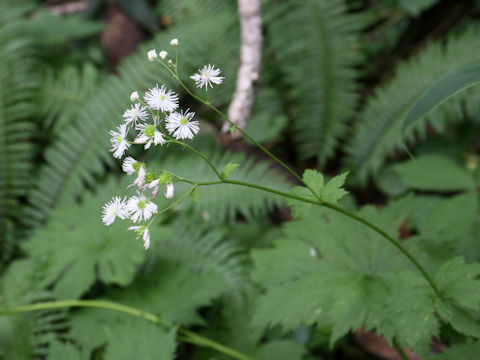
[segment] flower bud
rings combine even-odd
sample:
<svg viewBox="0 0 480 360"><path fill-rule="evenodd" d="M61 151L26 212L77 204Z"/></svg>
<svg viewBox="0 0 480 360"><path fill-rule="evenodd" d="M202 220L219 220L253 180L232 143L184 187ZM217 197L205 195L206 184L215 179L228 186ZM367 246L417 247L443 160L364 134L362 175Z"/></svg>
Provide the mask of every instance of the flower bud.
<svg viewBox="0 0 480 360"><path fill-rule="evenodd" d="M131 101L135 101L139 99L139 95L137 91L135 91L131 93L130 98Z"/></svg>
<svg viewBox="0 0 480 360"><path fill-rule="evenodd" d="M170 43L170 45L174 46L178 46L179 42L178 39L174 38L176 39L172 39Z"/></svg>
<svg viewBox="0 0 480 360"><path fill-rule="evenodd" d="M155 50L153 49L149 51L148 50L147 56L150 61L154 61L157 57L157 54Z"/></svg>
<svg viewBox="0 0 480 360"><path fill-rule="evenodd" d="M168 52L166 51L161 51L159 54L160 58L165 59L168 54Z"/></svg>

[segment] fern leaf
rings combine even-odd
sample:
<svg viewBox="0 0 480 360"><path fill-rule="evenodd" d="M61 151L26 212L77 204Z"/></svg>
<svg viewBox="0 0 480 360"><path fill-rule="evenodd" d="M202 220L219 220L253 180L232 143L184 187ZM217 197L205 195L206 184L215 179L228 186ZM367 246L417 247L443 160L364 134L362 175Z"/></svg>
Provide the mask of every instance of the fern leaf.
<svg viewBox="0 0 480 360"><path fill-rule="evenodd" d="M282 198L276 195L237 185L229 184L200 187L199 192L199 202L193 202L188 206L196 212L203 213L213 222L234 222L238 214L249 220L258 217L264 216L276 205L281 204ZM231 162L241 164L232 175L231 180L242 181L270 187L280 190L287 190L288 184L285 179L273 170L269 169L270 164L266 162L260 162L254 163L254 158L247 158L244 154L215 151L209 154L208 157L218 169ZM185 178L199 182L216 180L215 175L208 165L195 156L185 156L181 157L171 156L162 163L162 167ZM187 188L178 183L180 191Z"/></svg>
<svg viewBox="0 0 480 360"><path fill-rule="evenodd" d="M31 172L33 168L33 158L35 154L35 147L31 141L35 128L33 117L36 111L35 100L39 82L38 66L34 44L26 34L22 17L26 9L22 3L11 4L7 3L0 4L0 81L1 85L0 92L0 240L0 265L11 253L14 243L21 235L18 224L22 214L20 207L20 200L25 197L31 185Z"/></svg>
<svg viewBox="0 0 480 360"><path fill-rule="evenodd" d="M172 224L171 231L171 235L161 242L158 248L158 255L170 261L180 262L188 266L196 273L208 271L217 273L222 278L225 285L227 285L231 294L240 294L249 282L247 267L248 261L246 250L237 243L226 236L226 232L218 228L212 230L212 226L204 221L195 221L191 213L186 216L181 216Z"/></svg>
<svg viewBox="0 0 480 360"><path fill-rule="evenodd" d="M394 78L388 83L378 89L375 97L370 100L356 123L352 132L353 137L347 147L348 156L346 162L354 168L360 181L365 181L369 175L373 175L377 173L392 152L403 149L402 126L404 117L419 95L440 75L449 70L478 60L477 54L480 49L478 41L478 31L468 31L463 34L449 39L448 44L434 43L429 45L417 56L408 62L398 66ZM417 139L424 137L427 123L434 127L438 131L443 131L446 125L463 118L464 105L468 111L473 113L480 97L480 90L472 88L444 103L418 121L405 131L404 138L407 142L414 143Z"/></svg>
<svg viewBox="0 0 480 360"><path fill-rule="evenodd" d="M281 72L285 77L285 91L293 121L294 139L298 146L298 150L302 158L316 157L322 164L333 155L338 139L346 131L345 122L353 113L356 99L354 82L356 73L353 67L360 59L355 49L358 44L356 32L365 25L360 16L355 14L347 14L343 0L307 0L300 2L284 2L281 6L272 1L270 7L275 9L266 18L271 43L268 49L273 52Z"/></svg>

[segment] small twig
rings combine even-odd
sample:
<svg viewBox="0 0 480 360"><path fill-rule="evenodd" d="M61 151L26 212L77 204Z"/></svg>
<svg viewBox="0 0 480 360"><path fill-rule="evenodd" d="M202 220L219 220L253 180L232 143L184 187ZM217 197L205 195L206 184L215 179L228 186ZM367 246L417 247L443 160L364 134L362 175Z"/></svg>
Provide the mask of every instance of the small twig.
<svg viewBox="0 0 480 360"><path fill-rule="evenodd" d="M241 63L237 74L236 87L233 98L228 110L228 116L235 126L244 129L253 107L255 96L255 84L259 77L262 52L262 31L261 4L260 0L238 0L238 6L241 30ZM225 123L222 128L222 132L229 134L230 124ZM234 138L238 138L242 136L241 132L235 130L231 136Z"/></svg>

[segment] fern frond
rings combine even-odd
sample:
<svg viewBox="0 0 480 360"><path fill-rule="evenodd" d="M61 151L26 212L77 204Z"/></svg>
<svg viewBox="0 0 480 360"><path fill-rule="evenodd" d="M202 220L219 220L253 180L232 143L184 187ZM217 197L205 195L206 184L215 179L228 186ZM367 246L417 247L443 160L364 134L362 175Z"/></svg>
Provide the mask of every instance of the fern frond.
<svg viewBox="0 0 480 360"><path fill-rule="evenodd" d="M199 202L191 202L190 206L196 212L206 214L212 222L234 222L238 214L249 220L266 215L274 206L282 203L282 198L276 195L241 186L230 184L219 184L221 185L199 187ZM269 168L271 163L265 162L254 163L254 158L247 158L244 154L215 151L207 157L220 169L229 162L241 164L233 173L230 179L252 183L271 187L281 191L286 191L289 187L284 177ZM195 156L190 155L179 158L174 156L168 158L162 163L162 167L187 179L198 182L218 180L208 165ZM186 185L178 183L178 189L187 189Z"/></svg>
<svg viewBox="0 0 480 360"><path fill-rule="evenodd" d="M346 8L343 0L307 0L299 2L284 2L281 6L272 1L265 15L269 37L267 37L267 50L273 52L280 71L285 78L284 86L293 124L294 139L298 146L299 154L303 159L315 156L321 164L333 155L338 139L345 131L345 121L352 115L356 100L354 80L356 73L353 67L359 60L359 56L355 49L358 45L357 33L366 24L359 15L346 13Z"/></svg>
<svg viewBox="0 0 480 360"><path fill-rule="evenodd" d="M174 36L182 40L180 71L188 75L194 72L199 64L218 61L227 74L233 74L237 60L234 54L238 30L235 15L227 11L215 13L195 14L194 18L157 35L154 40L142 46L139 52L128 58L118 69L119 76L110 76L97 88L91 90L91 95L78 106L78 111L72 117L76 119L63 128L58 138L45 153L46 162L36 180L36 186L28 198L31 205L27 222L34 226L43 223L50 209L63 201L72 201L80 194L86 185L94 185L99 177L105 173L106 169L105 165L112 166L114 162L109 149L108 131L118 125L122 120L121 114L129 105L129 95L134 90L141 91L153 86L156 82L165 83L174 88L172 79L159 64L146 61L147 50L153 48L164 48ZM230 77L219 93L218 100L225 99L233 92L234 78ZM212 47L218 50L214 57L211 52ZM214 25L211 21L212 15L216 20Z"/></svg>
<svg viewBox="0 0 480 360"><path fill-rule="evenodd" d="M40 115L44 117L43 126L50 127L54 123L55 132L59 131L64 127L73 122L75 117L84 105L88 98L96 89L101 79L100 75L95 67L88 63L84 63L81 69L71 65L64 68L57 74L51 69L43 79L43 85L40 94L40 105L41 103Z"/></svg>
<svg viewBox="0 0 480 360"><path fill-rule="evenodd" d="M8 257L13 246L13 240L19 236L19 231L16 225L21 217L19 199L25 196L31 184L32 159L35 153L35 148L31 140L36 126L32 120L36 110L35 98L38 87L40 83L38 74L34 43L25 34L23 21L21 17L26 9L21 5L7 4L3 3L0 7L0 149L0 240L0 252L3 257Z"/></svg>
<svg viewBox="0 0 480 360"><path fill-rule="evenodd" d="M249 282L247 265L249 261L246 250L227 236L226 231L216 228L212 230L212 226L207 222L194 221L191 214L184 217L180 217L174 223L170 229L172 235L163 240L158 247L158 255L170 261L180 262L191 268L195 272L201 272L210 271L218 273L224 280L224 282L229 288L230 293L240 294L244 289L245 285Z"/></svg>
<svg viewBox="0 0 480 360"><path fill-rule="evenodd" d="M355 169L360 180L364 182L368 176L376 174L385 162L389 154L395 151L403 149L402 136L402 123L407 111L413 104L419 95L436 79L447 71L478 60L480 48L478 40L478 31L471 30L461 35L450 38L446 45L437 42L430 45L421 52L418 56L406 63L399 65L394 78L388 83L379 88L375 97L370 100L354 127L352 133L353 137L347 147L348 156L346 162ZM420 138L425 137L427 123L438 131L444 131L446 125L462 119L464 108L471 113L477 110L480 97L480 89L473 88L448 101L416 122L416 124L405 131L405 140L410 143L414 143Z"/></svg>

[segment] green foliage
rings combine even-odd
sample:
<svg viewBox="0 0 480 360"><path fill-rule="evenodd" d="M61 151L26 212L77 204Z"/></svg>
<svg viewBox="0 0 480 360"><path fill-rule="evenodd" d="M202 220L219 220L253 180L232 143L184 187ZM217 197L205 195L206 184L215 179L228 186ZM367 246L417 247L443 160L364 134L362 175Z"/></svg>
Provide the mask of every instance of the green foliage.
<svg viewBox="0 0 480 360"><path fill-rule="evenodd" d="M127 232L125 224L116 223L107 228L101 221L101 208L110 198L115 187L111 185L98 189L97 194L86 194L82 205L72 205L66 204L51 212L51 218L47 225L36 232L24 246L27 255L46 263L46 270L41 283L45 286L54 284L53 290L57 298L78 298L88 290L98 279L106 284L128 285L132 280L138 266L144 259L145 253L140 241L135 241L133 233Z"/></svg>
<svg viewBox="0 0 480 360"><path fill-rule="evenodd" d="M311 324L318 321L323 324L331 324L331 345L348 331L364 326L368 329L374 329L391 341L396 336L401 343L425 353L432 335L438 334L438 321L433 314L434 292L419 274L411 271L411 266L404 255L397 252L396 248L376 233L355 221L330 210L312 209L305 220L290 222L284 228L284 237L276 241L273 249L258 250L253 252L255 268L253 277L266 288L266 292L260 299L255 321L259 325L282 325L286 330L293 329L301 323ZM410 200L406 199L379 211L371 207L362 208L359 215L372 221L396 237L395 232L411 210ZM412 320L418 318L420 312L422 322ZM277 311L281 306L282 312Z"/></svg>
<svg viewBox="0 0 480 360"><path fill-rule="evenodd" d="M103 26L100 22L91 21L86 19L81 15L62 16L54 15L48 11L44 10L40 10L35 15L31 22L28 23L29 32L34 39L48 45L53 45L63 43L72 38L82 38L94 35L98 33L102 30Z"/></svg>
<svg viewBox="0 0 480 360"><path fill-rule="evenodd" d="M396 164L393 169L403 180L410 188L421 190L438 191L443 192L465 190L473 190L475 187L475 183L471 173L454 162L450 159L439 155L425 155L419 157L412 161Z"/></svg>
<svg viewBox="0 0 480 360"><path fill-rule="evenodd" d="M467 360L474 359L479 354L480 350L480 342L478 341L469 344L455 345L450 348L446 349L442 354L435 356L431 359L438 360Z"/></svg>
<svg viewBox="0 0 480 360"><path fill-rule="evenodd" d="M119 327L112 328L108 335L109 344L107 347L104 358L106 360L131 360L135 359L156 360L169 360L174 359L174 354L176 346L175 339L176 332L175 329L167 332L152 324L137 320Z"/></svg>
<svg viewBox="0 0 480 360"><path fill-rule="evenodd" d="M165 325L170 324L203 324L204 320L196 313L198 308L210 304L212 300L220 295L224 286L220 276L211 272L194 273L184 265L176 265L160 260L137 276L133 284L127 288L108 291L104 298L159 315ZM132 336L131 328L134 323L139 329L139 333L155 328L147 324L145 319L132 319L131 315L100 309L85 309L71 314L72 327L69 336L77 341L85 352L89 353L108 344L107 349L111 346L118 347L117 341L111 341L121 332L121 337ZM123 346L125 352L131 351L127 346L131 341L127 341ZM146 346L150 349L155 342ZM157 334L161 329L155 326L156 330ZM153 339L147 336L147 340Z"/></svg>
<svg viewBox="0 0 480 360"><path fill-rule="evenodd" d="M348 173L341 174L324 183L324 178L322 174L314 170L306 170L303 175L303 179L307 185L309 185L315 193L314 195L307 187L296 186L289 192L293 195L314 201L322 201L335 204L348 193L343 188ZM292 216L295 218L301 218L306 216L312 206L312 204L288 198L287 203L292 207Z"/></svg>
<svg viewBox="0 0 480 360"><path fill-rule="evenodd" d="M224 179L228 179L236 168L240 166L240 164L236 163L232 163L230 162L222 168L221 173L222 178Z"/></svg>
<svg viewBox="0 0 480 360"><path fill-rule="evenodd" d="M203 186L199 188L199 202L191 202L186 207L197 213L204 213L213 223L224 222L234 222L239 214L248 220L265 216L276 205L282 204L282 198L276 195L249 188L231 184L223 184L212 186ZM270 169L270 163L265 161L255 163L253 157L247 158L243 153L235 153L215 151L209 151L208 157L217 168L228 162L241 164L231 176L230 180L242 181L270 187L285 191L289 188L284 176L279 174L277 170ZM218 180L210 167L195 155L191 154L187 156L171 156L161 163L162 168L188 179L198 182L214 181ZM176 193L180 194L191 186L178 183Z"/></svg>
<svg viewBox="0 0 480 360"><path fill-rule="evenodd" d="M267 3L269 10L266 14L266 20L269 36L267 49L272 52L283 79L284 96L292 116L293 135L301 158L316 157L322 164L333 155L339 137L345 134L347 120L352 116L356 100L354 80L356 73L353 67L360 61L359 53L354 49L358 46L358 32L365 24L360 15L346 13L344 1L338 0L306 0L300 4L296 2L284 2L280 4L272 0Z"/></svg>
<svg viewBox="0 0 480 360"><path fill-rule="evenodd" d="M209 221L201 220L189 214L186 216L180 216L171 226L170 235L165 237L158 247L158 255L171 261L179 262L187 266L193 271L197 273L210 272L215 273L222 278L222 283L227 286L232 295L237 295L241 293L248 282L248 270L247 266L248 260L246 249L237 242L228 236L228 228L223 229L218 227L213 229Z"/></svg>
<svg viewBox="0 0 480 360"><path fill-rule="evenodd" d="M417 98L434 80L447 71L473 62L477 60L478 34L474 29L454 37L450 37L446 45L439 43L432 43L407 63L401 64L397 67L394 78L376 90L376 96L369 99L366 106L352 130L352 138L347 147L347 163L354 168L359 179L365 181L369 175L376 175L388 157L394 150L403 150L402 129L404 117ZM413 143L424 137L427 123L438 131L443 131L447 125L461 119L464 108L470 113L475 113L479 97L479 89L473 88L451 99L417 121L405 131L404 137L407 142ZM429 118L434 121L428 122Z"/></svg>
<svg viewBox="0 0 480 360"><path fill-rule="evenodd" d="M51 71L45 76L40 94L41 115L44 116L43 123L45 127L53 126L55 132L57 133L70 124L74 122L75 118L82 109L85 103L100 83L101 77L96 68L89 63L85 63L81 69L71 65L64 68L57 72Z"/></svg>
<svg viewBox="0 0 480 360"><path fill-rule="evenodd" d="M410 14L413 15L419 15L422 11L427 9L437 3L440 0L399 0L400 6L404 9Z"/></svg>
<svg viewBox="0 0 480 360"><path fill-rule="evenodd" d="M404 129L409 126L432 109L436 107L450 98L466 89L479 83L480 81L480 62L466 65L448 72L432 83L418 99L407 114L403 127Z"/></svg>
<svg viewBox="0 0 480 360"><path fill-rule="evenodd" d="M40 83L37 68L39 66L34 42L25 34L23 23L23 15L29 9L22 2L13 6L7 2L1 2L0 7L0 81L1 85L0 92L0 240L0 265L11 256L14 241L22 236L22 232L18 226L19 220L22 216L21 199L25 197L31 186L31 175L35 153L35 146L32 141L36 124L32 120L36 110L34 100Z"/></svg>
<svg viewBox="0 0 480 360"><path fill-rule="evenodd" d="M255 299L258 295L256 291L250 291L242 301L228 298L224 302L221 307L221 313L216 320L214 325L205 330L204 334L209 337L219 339L224 343L248 355L254 359L263 360L273 359L284 360L300 360L304 351L303 347L289 338L280 339L271 336L265 340L262 328L252 326L251 321L255 311ZM228 359L227 357L214 354L211 350L204 349L200 349L196 352L194 360L210 359L214 356L219 359Z"/></svg>
<svg viewBox="0 0 480 360"><path fill-rule="evenodd" d="M82 192L86 185L91 186L97 183L98 177L105 175L106 165L111 166L115 163L111 157L108 132L122 121L121 113L129 106L129 95L134 90L141 91L153 86L156 82L163 83L175 88L170 75L160 66L147 60L145 55L150 48L165 48L171 39L176 37L182 40L180 71L186 75L193 73L201 63L215 62L227 74L234 74L237 58L238 30L236 26L236 14L232 6L211 6L214 2L207 2L199 7L200 11L182 18L183 22L169 28L169 31L158 33L152 41L142 45L139 51L128 58L117 69L118 75L112 75L105 79L98 87L92 88L88 95L68 117L75 120L64 127L57 138L45 152L46 163L41 168L34 188L29 198L31 206L26 221L29 225L38 226L45 221L51 208L62 202L73 202ZM220 90L212 91L211 95L217 105L228 99L233 90L234 77L229 75ZM217 48L215 59L211 55L210 48ZM215 17L215 26L210 22ZM189 26L182 26L187 22Z"/></svg>

